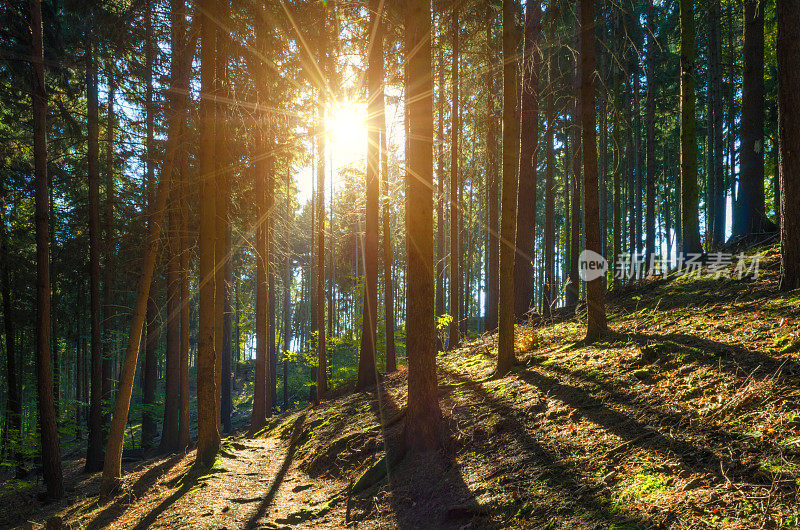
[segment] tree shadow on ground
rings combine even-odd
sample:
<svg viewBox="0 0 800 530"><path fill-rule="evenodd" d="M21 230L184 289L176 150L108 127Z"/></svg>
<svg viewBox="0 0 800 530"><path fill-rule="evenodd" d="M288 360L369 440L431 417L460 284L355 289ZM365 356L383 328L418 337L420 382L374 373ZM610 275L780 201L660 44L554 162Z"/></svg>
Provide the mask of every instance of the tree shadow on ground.
<svg viewBox="0 0 800 530"><path fill-rule="evenodd" d="M392 398L382 380L377 384L371 408L380 426L385 451L386 479L378 482L377 490L386 488L393 518L389 525L402 529L433 527L442 528L460 528L476 517L480 517L475 496L466 483L459 467L455 462L454 442L449 436L450 429L443 425L443 451L407 452L403 444L404 412ZM371 500L377 487L373 486L362 492L362 506L369 511L375 503ZM490 528L485 519L480 518L480 528Z"/></svg>
<svg viewBox="0 0 800 530"><path fill-rule="evenodd" d="M460 374L445 369L447 376L464 384L460 387L467 389L481 402L487 405L494 415L502 418L503 432L508 432L522 449L519 454L513 455L511 446L505 446L490 435L481 448L488 458L499 458L500 451L509 451L509 458L486 480L522 474L526 477L514 485L519 487L537 484L550 490L551 495L532 499L524 516L528 524L541 525L570 517L592 521L592 526L596 526L598 518L610 524L615 523L636 524L646 527L653 525L638 514L626 511L625 506L611 506L611 499L593 491L597 488L596 484L581 478L581 470L560 458L551 450L533 438L526 427L529 422L523 412L504 402L488 391L480 384ZM523 505L505 508L520 511ZM627 419L614 418L619 423L627 423ZM560 507L553 503L554 497L562 503ZM507 522L515 513L507 513ZM568 524L577 524L581 521L573 520ZM536 381L544 386L544 380Z"/></svg>
<svg viewBox="0 0 800 530"><path fill-rule="evenodd" d="M151 468L139 477L129 490L115 499L112 504L108 505L87 524L86 528L90 530L106 528L113 524L125 511L131 502L145 493L165 474L182 460L184 456L183 454L174 454L163 462Z"/></svg>
<svg viewBox="0 0 800 530"><path fill-rule="evenodd" d="M672 342L678 347L679 353L686 354L688 358L719 369L734 376L741 377L746 377L750 376L758 380L763 380L774 377L779 371L790 376L783 375L779 378L781 382L797 387L800 374L800 365L789 358L777 359L767 354L740 346L681 333L650 334L640 333L618 334L611 338L617 341L631 341L642 347L655 343Z"/></svg>
<svg viewBox="0 0 800 530"><path fill-rule="evenodd" d="M587 420L619 437L627 444L647 449L663 451L677 458L690 469L714 475L720 475L720 460L711 450L694 445L661 432L649 425L628 415L611 408L601 399L576 386L570 385L532 369L518 371L517 375L524 381L545 393L567 404Z"/></svg>
<svg viewBox="0 0 800 530"><path fill-rule="evenodd" d="M267 511L275 497L293 461L293 458L300 441L306 416L304 412L296 418L293 424L290 438L290 442L283 461L264 497L245 525L245 528L257 528L259 519L266 515Z"/></svg>
<svg viewBox="0 0 800 530"><path fill-rule="evenodd" d="M716 423L698 421L696 417L689 416L681 412L668 411L649 400L645 400L642 395L625 389L623 381L600 379L580 369L568 369L550 364L545 369L557 375L560 380L569 379L576 379L588 385L601 385L600 396L594 396L592 392L561 384L562 391L554 395L560 399L575 389L595 399L632 409L639 413L638 424L646 426L641 429L633 431L634 440L640 441L638 437L650 438L651 445L656 449L666 441L670 442L666 452L678 456L687 469L712 474L718 478L727 478L721 476L720 467L742 460L740 448L745 443L748 451L758 450L764 451L779 445L774 440L762 439L756 442L739 434L728 430ZM725 446L731 451L731 462L724 462L707 448L699 449L699 445L677 440L681 436L701 437L708 445ZM669 430L669 434L660 440L655 434L650 437L648 426L656 426ZM745 472L737 477L759 485L764 479ZM540 378L555 380L539 374ZM584 406L592 409L592 404Z"/></svg>

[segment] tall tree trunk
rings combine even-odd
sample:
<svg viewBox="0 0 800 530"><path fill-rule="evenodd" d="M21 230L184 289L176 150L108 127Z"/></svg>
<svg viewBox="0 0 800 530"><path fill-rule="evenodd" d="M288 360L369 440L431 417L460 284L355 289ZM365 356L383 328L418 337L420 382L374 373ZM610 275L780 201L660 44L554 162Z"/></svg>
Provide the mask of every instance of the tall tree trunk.
<svg viewBox="0 0 800 530"><path fill-rule="evenodd" d="M318 89L318 115L320 130L318 138L319 149L317 163L316 217L317 221L316 240L316 308L317 314L315 331L317 331L317 398L327 393L327 364L326 338L324 322L326 300L325 291L325 205L324 198L326 139L325 122L327 97L325 91L327 86L328 64L327 56L328 34L327 23L328 15L327 8L323 6L320 30L320 43L317 51L321 77Z"/></svg>
<svg viewBox="0 0 800 530"><path fill-rule="evenodd" d="M566 289L566 306L572 310L576 307L579 299L580 281L578 276L579 258L579 246L581 219L580 197L581 155L581 112L580 99L581 71L579 62L576 57L574 70L573 85L576 96L572 103L572 126L570 130L572 138L573 151L572 158L572 172L573 176L570 189L571 201L571 212L569 226L570 233L569 270L569 278ZM580 31L576 31L576 50L579 46Z"/></svg>
<svg viewBox="0 0 800 530"><path fill-rule="evenodd" d="M430 0L409 0L405 6L405 37L406 71L405 104L408 115L406 135L409 149L406 158L406 179L407 289L407 328L415 331L407 336L408 382L408 401L404 437L406 447L415 450L435 449L441 445L441 411L439 406L436 367L435 331L433 315L434 301L433 255L433 111L431 66L431 19Z"/></svg>
<svg viewBox="0 0 800 530"><path fill-rule="evenodd" d="M497 329L498 322L499 256L499 218L497 130L497 122L495 114L495 103L496 51L493 46L493 27L496 14L491 4L487 3L486 53L488 58L487 65L487 136L486 140L487 162L487 255L485 311L486 318L485 327L486 331L493 331ZM530 239L535 240L534 233Z"/></svg>
<svg viewBox="0 0 800 530"><path fill-rule="evenodd" d="M180 222L180 355L180 397L178 439L178 450L184 450L190 443L190 425L189 405L190 401L189 378L189 339L191 311L189 305L190 300L189 287L189 209L188 205L189 189L189 162L187 149L183 149L177 155L177 172L174 176L178 179ZM186 138L188 131L188 96L190 65L196 47L194 42L189 42L185 20L186 7L185 0L171 0L171 15L176 25L181 45L179 75L175 82L176 113L179 138ZM196 40L196 33L192 40Z"/></svg>
<svg viewBox="0 0 800 530"><path fill-rule="evenodd" d="M738 61L741 53L738 49L734 28L734 11L738 6L734 2L729 2L726 9L728 54L726 62L729 66L728 73L728 81L726 93L728 122L728 132L727 136L728 144L728 171L730 192L732 205L732 234L737 235L742 232L741 225L742 216L738 198L737 183L738 179L736 169L739 165L736 161L736 136L734 132L736 125L736 99L737 95L736 80L739 75Z"/></svg>
<svg viewBox="0 0 800 530"><path fill-rule="evenodd" d="M446 253L445 249L446 221L444 208L446 189L446 180L444 160L444 122L445 112L444 73L445 69L443 51L444 43L441 13L439 17L438 58L438 70L437 133L436 137L437 181L436 209L437 213L436 232L437 244L436 261L435 265L436 270L435 317L445 314L445 265ZM441 338L437 335L437 349L444 349L445 345L441 342Z"/></svg>
<svg viewBox="0 0 800 530"><path fill-rule="evenodd" d="M216 98L214 109L214 208L216 212L214 227L214 350L216 354L214 361L214 372L216 396L214 402L216 409L217 428L222 432L222 397L223 331L225 316L225 269L228 258L224 242L228 231L228 212L229 192L227 130L227 112L226 105L223 101L227 96L227 86L228 40L225 34L228 24L227 20L229 5L227 0L217 0L216 47L216 54L214 58L214 94Z"/></svg>
<svg viewBox="0 0 800 530"><path fill-rule="evenodd" d="M145 344L145 355L142 370L142 426L141 430L142 446L145 450L151 446L156 434L156 426L153 408L155 402L156 372L156 349L159 338L158 310L154 297L155 286L151 286L151 295L148 299L146 321L147 330ZM148 210L152 209L154 198L155 179L154 140L153 66L154 60L152 19L152 0L146 0L145 5L145 57L146 87L145 104L146 126L145 151L146 181L148 199Z"/></svg>
<svg viewBox="0 0 800 530"><path fill-rule="evenodd" d="M656 235L655 222L655 199L656 191L655 182L656 178L655 151L655 72L657 48L658 46L655 39L655 30L653 0L647 0L646 8L647 26L646 107L646 205L645 221L646 227L645 259L646 267L650 268L655 251L655 239Z"/></svg>
<svg viewBox="0 0 800 530"><path fill-rule="evenodd" d="M641 163L641 125L640 90L641 81L639 56L636 52L633 56L633 110L634 114L633 125L634 131L633 170L632 175L634 179L634 207L633 214L634 228L633 232L635 241L634 250L638 255L642 255L642 223L643 193ZM641 42L640 25L637 20L634 26L634 37L636 49L641 49Z"/></svg>
<svg viewBox="0 0 800 530"><path fill-rule="evenodd" d="M16 478L21 478L24 474L22 454L18 449L22 432L22 413L20 392L21 388L17 377L14 325L15 320L11 309L11 287L10 270L11 264L8 246L8 237L6 227L6 215L7 199L6 190L2 190L3 194L0 206L0 261L2 261L2 282L3 316L5 340L7 397L6 406L6 427L5 434L12 448L10 452L12 458L15 463Z"/></svg>
<svg viewBox="0 0 800 530"><path fill-rule="evenodd" d="M228 0L218 0L218 14L220 22L217 26L216 80L217 84L216 92L219 98L216 105L215 141L216 187L216 199L215 254L215 326L216 373L219 383L217 387L218 427L225 432L230 432L230 405L231 401L230 376L230 336L231 320L229 283L227 279L230 266L230 230L229 211L231 178L230 177L230 158L227 140L229 110L226 102L230 98L228 65L230 49L230 39L227 33L230 22L229 12L230 6Z"/></svg>
<svg viewBox="0 0 800 530"><path fill-rule="evenodd" d="M181 178L179 170L171 179L171 186L168 210L168 220L167 247L168 251L167 274L167 326L164 412L162 432L159 449L163 453L178 452L181 448L179 442L179 422L181 406L180 386L181 374L181 316L182 312L181 279L182 236L181 231ZM184 53L183 48L184 31L182 26L185 15L183 0L170 0L170 23L171 59L170 68L171 84L177 85L182 76L180 56ZM178 94L169 94L168 99L173 110L169 117L169 129L168 134L181 136L183 119L182 96Z"/></svg>
<svg viewBox="0 0 800 530"><path fill-rule="evenodd" d="M544 239L544 277L542 310L544 317L548 318L551 316L554 274L555 231L554 218L555 154L553 145L556 119L554 107L553 89L547 91L546 102L546 117L547 127L545 134L546 165L545 170L545 216ZM550 55L548 69L548 83L552 84L556 76L556 60L554 54Z"/></svg>
<svg viewBox="0 0 800 530"><path fill-rule="evenodd" d="M45 87L41 3L36 0L30 0L31 32L32 99L34 143L35 224L37 265L36 300L37 309L36 326L36 356L37 388L42 470L48 498L60 499L64 492L62 478L61 461L52 386L52 377L50 357L50 282L49 259L49 221L48 216L49 196L47 170L47 99Z"/></svg>
<svg viewBox="0 0 800 530"><path fill-rule="evenodd" d="M141 380L142 388L142 417L141 440L142 447L145 451L152 446L156 435L156 420L154 411L157 373L157 347L159 340L160 328L157 305L152 295L148 300L146 312L146 330L144 362L141 370L142 376ZM151 292L155 290L155 286L151 286Z"/></svg>
<svg viewBox="0 0 800 530"><path fill-rule="evenodd" d="M711 209L709 233L712 247L718 247L724 243L726 219L725 192L723 169L722 93L721 80L721 45L720 0L713 0L709 7L709 61L710 77L709 98L711 127L709 179L711 197L710 204Z"/></svg>
<svg viewBox="0 0 800 530"><path fill-rule="evenodd" d="M116 200L115 185L115 162L114 129L116 120L114 106L115 100L116 78L113 61L107 64L108 75L108 120L106 132L106 155L105 194L103 220L103 241L98 243L98 253L101 253L103 261L102 280L101 314L102 320L98 342L100 368L92 367L92 386L95 379L95 370L97 370L99 383L98 410L94 411L95 419L99 424L97 435L98 445L92 450L97 452L93 454L95 472L103 468L104 448L110 415L102 410L110 408L113 396L113 361L111 347L115 326L114 317L115 317L114 290L116 258L116 245L114 227L114 205ZM100 237L98 220L97 237ZM92 364L95 357L92 352Z"/></svg>
<svg viewBox="0 0 800 530"><path fill-rule="evenodd" d="M197 461L204 465L211 465L218 451L220 442L220 433L217 420L218 405L217 388L219 381L216 370L215 329L215 235L216 215L214 171L214 140L215 104L211 98L203 98L200 102L200 154L199 161L200 191L199 226L199 317L197 363L197 401L198 435ZM200 5L201 17L201 92L210 95L215 90L215 53L217 0L203 0Z"/></svg>
<svg viewBox="0 0 800 530"><path fill-rule="evenodd" d="M99 138L96 64L94 57L93 45L89 44L86 55L87 104L87 123L88 127L87 148L87 166L89 205L89 252L90 329L91 337L91 390L88 440L85 470L89 472L99 471L103 464L103 423L102 402L104 398L103 391L103 364L100 283L100 246L99 193ZM109 90L109 113L112 107L113 91ZM105 280L107 284L111 271L107 271ZM113 130L113 124L109 121L109 127ZM110 286L104 286L105 290L110 290ZM111 144L108 149L114 149ZM107 168L109 172L113 169Z"/></svg>
<svg viewBox="0 0 800 530"><path fill-rule="evenodd" d="M370 0L370 32L372 36L368 53L367 82L369 95L368 112L369 116L366 179L365 185L366 193L365 211L366 217L364 241L365 285L357 384L356 388L360 390L373 385L376 380L376 353L378 258L379 187L381 122L384 117L379 113L383 98L382 83L383 43L380 20L383 14L378 11L382 0Z"/></svg>
<svg viewBox="0 0 800 530"><path fill-rule="evenodd" d="M632 256L636 251L636 242L635 219L636 204L635 199L635 179L636 161L634 137L634 114L633 110L634 104L634 96L630 73L626 71L626 97L625 118L627 127L626 142L626 168L627 174L626 178L627 190L627 220L628 251ZM634 58L629 58L629 66L632 71Z"/></svg>
<svg viewBox="0 0 800 530"><path fill-rule="evenodd" d="M511 59L517 54L520 38L520 33L517 20L518 8L515 0L503 0L503 37L502 52L504 60L503 73L503 137L502 196L501 201L500 224L499 285L498 318L499 324L497 375L505 375L516 361L514 346L514 288L513 283L514 271L515 240L517 193L517 173L519 162L519 123L517 62Z"/></svg>
<svg viewBox="0 0 800 530"><path fill-rule="evenodd" d="M778 87L781 215L781 268L780 287L784 292L800 288L800 216L798 210L800 203L800 152L797 148L800 143L800 93L797 89L800 84L800 21L797 16L800 11L800 0L777 0L777 32Z"/></svg>
<svg viewBox="0 0 800 530"><path fill-rule="evenodd" d="M581 37L580 42L581 80L582 149L583 161L585 228L585 249L600 254L602 250L600 239L596 134L595 99L595 35L594 0L580 0L580 25ZM597 340L607 329L604 301L604 282L602 276L587 282L587 312L588 316L587 341Z"/></svg>
<svg viewBox="0 0 800 530"><path fill-rule="evenodd" d="M764 173L764 25L765 0L744 0L744 29L742 95L741 142L741 166L739 192L738 196L741 219L739 226L743 235L765 231L771 223L767 221L765 212Z"/></svg>
<svg viewBox="0 0 800 530"><path fill-rule="evenodd" d="M179 239L179 232L178 203L180 194L176 188L177 179L173 179L168 208L168 219L166 245L167 255L166 288L167 292L166 309L166 337L164 399L164 409L161 440L159 446L159 451L163 453L177 451L179 399L180 361L179 355L180 335L180 324ZM170 130L175 134L175 117L171 115Z"/></svg>
<svg viewBox="0 0 800 530"><path fill-rule="evenodd" d="M51 354L53 381L54 408L57 428L60 428L60 375L61 371L59 342L58 337L58 285L58 276L56 266L56 261L58 253L57 239L56 235L58 222L55 213L55 208L53 176L49 174L49 237L52 247L50 259L51 294Z"/></svg>
<svg viewBox="0 0 800 530"><path fill-rule="evenodd" d="M267 410L267 416L271 416L275 410L277 402L277 379L276 340L276 271L274 241L273 226L275 218L271 216L269 222L269 249L268 253L271 259L269 264L268 281L268 361L269 365L268 370L269 375L267 392L268 396L267 400L269 407ZM270 179L268 185L268 195L270 203L270 211L274 211L274 162L273 165L273 175ZM228 339L230 339L230 330L228 330Z"/></svg>
<svg viewBox="0 0 800 530"><path fill-rule="evenodd" d="M291 294L291 288L293 275L292 260L292 252L290 236L290 216L292 215L290 201L292 195L290 171L286 171L286 191L284 225L285 257L286 262L285 266L283 300L283 314L284 322L283 345L284 358L283 359L283 409L287 411L289 406L288 393L288 352L290 351L292 330L292 318L290 302Z"/></svg>
<svg viewBox="0 0 800 530"><path fill-rule="evenodd" d="M250 433L254 434L264 426L268 409L268 401L267 383L270 379L269 375L268 348L267 342L269 307L268 288L269 246L268 242L270 214L267 193L267 179L271 178L270 157L254 156L253 166L254 170L254 186L257 215L255 235L256 240L255 247L256 259L255 318L256 350L254 382L254 396L251 414ZM268 139L266 109L261 107L268 101L268 95L263 90L259 94L259 105L257 109L256 132L263 150L267 149ZM261 53L266 53L268 45L263 8L259 6L255 23L256 31L256 49ZM257 64L253 77L266 84L266 64Z"/></svg>
<svg viewBox="0 0 800 530"><path fill-rule="evenodd" d="M522 319L533 306L533 259L537 205L537 163L539 124L539 42L541 27L541 1L535 0L526 4L522 78L521 124L519 186L517 201L516 236L516 247L514 273L514 311L516 319Z"/></svg>
<svg viewBox="0 0 800 530"><path fill-rule="evenodd" d="M459 137L460 133L459 112L459 61L460 47L459 30L459 0L452 1L451 28L453 43L451 70L452 100L451 118L450 211L450 307L449 311L452 318L449 328L448 341L448 351L460 346L460 294L461 290L460 249L460 241L459 219L460 215L459 192L460 185L459 168Z"/></svg>
<svg viewBox="0 0 800 530"><path fill-rule="evenodd" d="M694 66L695 62L695 30L693 4L690 0L680 0L680 24L681 30L680 53L680 96L681 126L680 130L681 142L680 156L681 174L681 240L680 251L685 254L701 252L699 225L697 167Z"/></svg>
<svg viewBox="0 0 800 530"><path fill-rule="evenodd" d="M383 210L382 214L383 226L384 291L385 322L386 330L386 373L395 372L397 368L396 359L394 301L394 284L392 270L392 243L390 226L391 198L389 186L389 174L387 140L385 114L385 103L382 88L379 95L379 102L380 150L383 193ZM379 26L381 47L383 51L383 42L384 24L381 18ZM381 70L380 74L381 86L384 81L383 54L381 53L380 62Z"/></svg>

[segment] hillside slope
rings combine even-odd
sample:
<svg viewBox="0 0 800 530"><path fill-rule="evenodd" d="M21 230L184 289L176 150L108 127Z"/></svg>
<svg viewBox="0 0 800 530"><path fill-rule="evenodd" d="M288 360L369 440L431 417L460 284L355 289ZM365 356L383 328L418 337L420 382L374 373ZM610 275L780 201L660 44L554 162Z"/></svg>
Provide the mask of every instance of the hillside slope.
<svg viewBox="0 0 800 530"><path fill-rule="evenodd" d="M359 528L652 528L769 528L797 526L800 516L800 293L776 293L776 258L770 248L757 281L705 278L647 281L609 298L611 334L601 343L582 345L583 316L542 324L517 326L518 366L509 377L491 379L496 353L496 335L489 335L438 358L442 407L448 434L442 453L404 456L396 453L406 399L405 371L384 377L378 390L328 399L320 406L277 416L257 438L231 438L212 471L192 471L192 454L137 464L128 470L129 489L103 506L96 499L97 477L73 475L72 498L38 516L39 522L56 513L71 526L137 528L168 526L246 528L334 528L356 523Z"/></svg>

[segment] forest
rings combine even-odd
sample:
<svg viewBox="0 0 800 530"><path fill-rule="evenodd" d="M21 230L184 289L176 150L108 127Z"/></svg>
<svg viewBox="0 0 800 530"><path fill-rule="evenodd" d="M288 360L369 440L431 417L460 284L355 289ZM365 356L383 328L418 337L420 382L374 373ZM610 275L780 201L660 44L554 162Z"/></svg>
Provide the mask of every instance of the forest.
<svg viewBox="0 0 800 530"><path fill-rule="evenodd" d="M30 0L0 4L0 314L0 528L793 528L800 522L800 0Z"/></svg>

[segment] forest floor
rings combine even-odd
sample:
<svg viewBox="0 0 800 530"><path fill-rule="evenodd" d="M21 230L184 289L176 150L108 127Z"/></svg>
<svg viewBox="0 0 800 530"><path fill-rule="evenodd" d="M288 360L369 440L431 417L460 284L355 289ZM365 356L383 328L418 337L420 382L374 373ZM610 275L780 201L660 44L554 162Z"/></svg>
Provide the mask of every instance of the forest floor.
<svg viewBox="0 0 800 530"><path fill-rule="evenodd" d="M585 329L580 308L576 318L558 314L553 322L517 326L518 367L506 378L490 378L496 356L496 335L487 335L439 357L440 402L448 434L442 452L404 456L394 453L402 430L407 376L403 370L384 377L376 390L333 397L318 406L279 415L257 437L235 436L225 441L224 450L211 470L194 471L192 453L125 465L127 485L124 493L102 505L96 496L99 476L81 475L78 460L67 472L69 499L44 507L20 493L0 499L3 512L16 504L28 520L41 523L56 515L69 527L337 528L349 525L361 528L774 528L800 525L800 292L777 293L777 250L768 248L757 280L678 278L643 281L608 298L610 335L589 347L580 341Z"/></svg>

